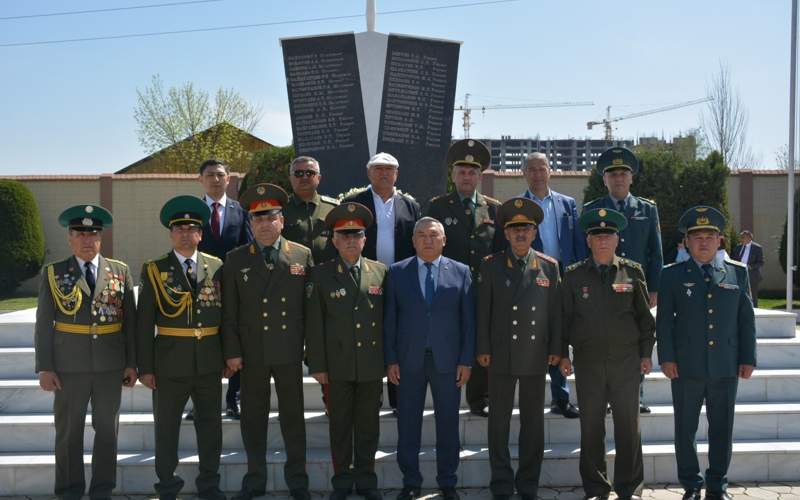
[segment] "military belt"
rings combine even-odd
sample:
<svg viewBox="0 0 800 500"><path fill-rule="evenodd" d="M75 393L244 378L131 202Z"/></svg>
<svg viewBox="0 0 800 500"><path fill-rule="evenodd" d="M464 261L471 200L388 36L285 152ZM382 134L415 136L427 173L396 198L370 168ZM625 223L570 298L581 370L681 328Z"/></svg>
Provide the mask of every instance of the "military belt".
<svg viewBox="0 0 800 500"><path fill-rule="evenodd" d="M122 324L118 323L98 325L89 325L65 323L56 321L54 326L56 330L63 333L78 334L88 334L93 335L110 334L120 332L122 329Z"/></svg>
<svg viewBox="0 0 800 500"><path fill-rule="evenodd" d="M158 335L178 337L193 337L199 340L204 337L216 335L219 333L219 326L198 328L184 328L166 327L158 325L157 330Z"/></svg>

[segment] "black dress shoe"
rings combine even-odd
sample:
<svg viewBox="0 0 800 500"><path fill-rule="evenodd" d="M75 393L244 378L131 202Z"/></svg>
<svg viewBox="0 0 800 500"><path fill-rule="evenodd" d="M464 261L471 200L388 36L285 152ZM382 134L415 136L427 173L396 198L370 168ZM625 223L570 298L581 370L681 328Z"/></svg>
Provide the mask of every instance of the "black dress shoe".
<svg viewBox="0 0 800 500"><path fill-rule="evenodd" d="M191 410L188 410L184 418L188 421L192 421L194 420L193 413L193 409L189 409Z"/></svg>
<svg viewBox="0 0 800 500"><path fill-rule="evenodd" d="M649 414L652 412L651 411L650 407L645 404L640 404L640 408L639 410L640 414Z"/></svg>
<svg viewBox="0 0 800 500"><path fill-rule="evenodd" d="M571 403L567 400L564 400L555 402L551 406L551 413L555 414L562 415L566 418L570 419L579 418L580 414L578 408Z"/></svg>
<svg viewBox="0 0 800 500"><path fill-rule="evenodd" d="M205 500L227 500L226 495L218 488L211 488L202 492L198 493L198 498Z"/></svg>
<svg viewBox="0 0 800 500"><path fill-rule="evenodd" d="M637 495L626 495L628 496L622 495L623 496L618 495L618 500L641 500L641 496Z"/></svg>
<svg viewBox="0 0 800 500"><path fill-rule="evenodd" d="M706 500L732 500L732 496L725 492L711 492L707 491L705 496Z"/></svg>
<svg viewBox="0 0 800 500"><path fill-rule="evenodd" d="M229 406L226 411L226 416L235 420L240 420L240 412L238 408L238 406Z"/></svg>
<svg viewBox="0 0 800 500"><path fill-rule="evenodd" d="M493 494L492 498L494 499L492 500L509 500L511 499L511 495L497 494Z"/></svg>
<svg viewBox="0 0 800 500"><path fill-rule="evenodd" d="M685 490L685 492L682 498L682 500L700 500L701 498L701 494L700 489L693 489L691 490Z"/></svg>
<svg viewBox="0 0 800 500"><path fill-rule="evenodd" d="M231 500L251 500L254 498L265 495L264 491L240 490L237 494L233 496Z"/></svg>
<svg viewBox="0 0 800 500"><path fill-rule="evenodd" d="M524 500L537 500L537 495L521 494L520 495L521 499Z"/></svg>
<svg viewBox="0 0 800 500"><path fill-rule="evenodd" d="M380 490L373 488L368 489L357 489L357 494L361 496L366 500L383 500L383 496Z"/></svg>
<svg viewBox="0 0 800 500"><path fill-rule="evenodd" d="M290 496L295 500L310 500L311 497L307 488L298 488L290 490Z"/></svg>
<svg viewBox="0 0 800 500"><path fill-rule="evenodd" d="M329 496L329 500L344 500L347 498L351 491L350 489L342 488L336 488L331 492Z"/></svg>
<svg viewBox="0 0 800 500"><path fill-rule="evenodd" d="M416 498L421 496L421 491L419 488L407 487L403 487L401 491L396 498L396 500L415 500Z"/></svg>
<svg viewBox="0 0 800 500"><path fill-rule="evenodd" d="M488 417L489 413L486 407L477 407L470 410L471 414L482 417Z"/></svg>
<svg viewBox="0 0 800 500"><path fill-rule="evenodd" d="M159 500L176 500L177 496L176 494L163 494L159 495Z"/></svg>
<svg viewBox="0 0 800 500"><path fill-rule="evenodd" d="M445 500L459 500L460 496L454 487L449 487L440 489L441 497Z"/></svg>

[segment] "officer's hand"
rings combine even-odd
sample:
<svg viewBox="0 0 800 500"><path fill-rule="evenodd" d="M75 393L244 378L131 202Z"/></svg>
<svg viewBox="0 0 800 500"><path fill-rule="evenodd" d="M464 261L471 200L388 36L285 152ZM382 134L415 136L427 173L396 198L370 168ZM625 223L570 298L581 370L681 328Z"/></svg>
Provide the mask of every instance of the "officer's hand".
<svg viewBox="0 0 800 500"><path fill-rule="evenodd" d="M657 292L649 292L649 308L653 308L657 306Z"/></svg>
<svg viewBox="0 0 800 500"><path fill-rule="evenodd" d="M137 379L137 372L135 368L126 368L124 371L122 383L124 387L130 388L135 386Z"/></svg>
<svg viewBox="0 0 800 500"><path fill-rule="evenodd" d="M147 387L152 390L156 390L156 383L154 374L145 374L139 377L140 382Z"/></svg>
<svg viewBox="0 0 800 500"><path fill-rule="evenodd" d="M491 355L487 354L482 354L477 356L477 360L480 365L481 366L485 368L489 367L491 363Z"/></svg>
<svg viewBox="0 0 800 500"><path fill-rule="evenodd" d="M328 384L328 373L326 372L318 372L316 373L312 373L311 375L318 383L323 384L323 385Z"/></svg>
<svg viewBox="0 0 800 500"><path fill-rule="evenodd" d="M641 374L646 375L650 373L652 369L652 362L651 358L647 357L645 358L641 358L640 369Z"/></svg>
<svg viewBox="0 0 800 500"><path fill-rule="evenodd" d="M400 375L399 364L392 364L387 367L387 377L390 382L395 385L399 385Z"/></svg>
<svg viewBox="0 0 800 500"><path fill-rule="evenodd" d="M679 377L677 366L677 364L673 362L662 362L661 365L661 370L664 375L671 380Z"/></svg>
<svg viewBox="0 0 800 500"><path fill-rule="evenodd" d="M739 368L738 373L740 378L744 379L748 379L751 377L754 370L754 366L752 365L739 365Z"/></svg>
<svg viewBox="0 0 800 500"><path fill-rule="evenodd" d="M226 364L228 368L233 374L242 369L243 364L242 363L242 357L236 357L232 358L226 360Z"/></svg>
<svg viewBox="0 0 800 500"><path fill-rule="evenodd" d="M571 360L567 357L563 357L560 361L559 365L561 373L566 377L570 376L573 370Z"/></svg>
<svg viewBox="0 0 800 500"><path fill-rule="evenodd" d="M63 389L62 388L59 378L55 372L47 371L41 371L39 374L39 383L41 388L46 391L51 392Z"/></svg>
<svg viewBox="0 0 800 500"><path fill-rule="evenodd" d="M560 359L561 361L561 356L557 355L551 355L548 355L548 365L555 366L559 365Z"/></svg>
<svg viewBox="0 0 800 500"><path fill-rule="evenodd" d="M471 373L471 367L463 365L457 365L457 373L456 384L459 388L465 385L468 381L470 377Z"/></svg>

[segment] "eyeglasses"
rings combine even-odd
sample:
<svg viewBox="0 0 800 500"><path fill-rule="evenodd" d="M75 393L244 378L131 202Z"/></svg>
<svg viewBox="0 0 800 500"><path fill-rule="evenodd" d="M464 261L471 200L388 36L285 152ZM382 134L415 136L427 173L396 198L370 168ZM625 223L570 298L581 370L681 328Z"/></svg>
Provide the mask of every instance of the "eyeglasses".
<svg viewBox="0 0 800 500"><path fill-rule="evenodd" d="M291 174L296 178L301 178L304 176L308 178L312 178L318 174L318 172L313 170L296 170Z"/></svg>

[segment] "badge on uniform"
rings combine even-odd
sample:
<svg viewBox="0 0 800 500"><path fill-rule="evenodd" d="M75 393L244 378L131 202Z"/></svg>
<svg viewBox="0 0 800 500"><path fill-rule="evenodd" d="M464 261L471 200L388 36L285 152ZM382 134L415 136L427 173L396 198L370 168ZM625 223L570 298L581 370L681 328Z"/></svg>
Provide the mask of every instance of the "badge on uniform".
<svg viewBox="0 0 800 500"><path fill-rule="evenodd" d="M507 279L505 283L506 287L510 287L511 285L511 280L509 279Z"/></svg>
<svg viewBox="0 0 800 500"><path fill-rule="evenodd" d="M248 281L248 277L247 273L249 272L250 268L243 268L239 271L243 274L243 277L242 278L245 283Z"/></svg>
<svg viewBox="0 0 800 500"><path fill-rule="evenodd" d="M588 299L589 297L589 287L587 286L583 286L581 290L582 292L582 298L584 299Z"/></svg>
<svg viewBox="0 0 800 500"><path fill-rule="evenodd" d="M543 287L549 287L550 285L550 280L546 278L541 278L537 277L535 281L538 286Z"/></svg>
<svg viewBox="0 0 800 500"><path fill-rule="evenodd" d="M633 292L633 285L629 283L613 283L612 285L612 289L617 293L629 293Z"/></svg>
<svg viewBox="0 0 800 500"><path fill-rule="evenodd" d="M290 266L290 274L300 276L305 276L306 273L305 268L306 267L301 264L296 263L291 265Z"/></svg>
<svg viewBox="0 0 800 500"><path fill-rule="evenodd" d="M738 290L739 288L740 287L736 284L726 283L722 282L717 285L721 288L731 290Z"/></svg>
<svg viewBox="0 0 800 500"><path fill-rule="evenodd" d="M382 295L383 291L382 292L382 287L378 286L371 286L369 287L368 288L368 294L371 295Z"/></svg>
<svg viewBox="0 0 800 500"><path fill-rule="evenodd" d="M307 282L305 288L306 293L306 297L309 298L312 296L314 287L314 283L312 282Z"/></svg>

